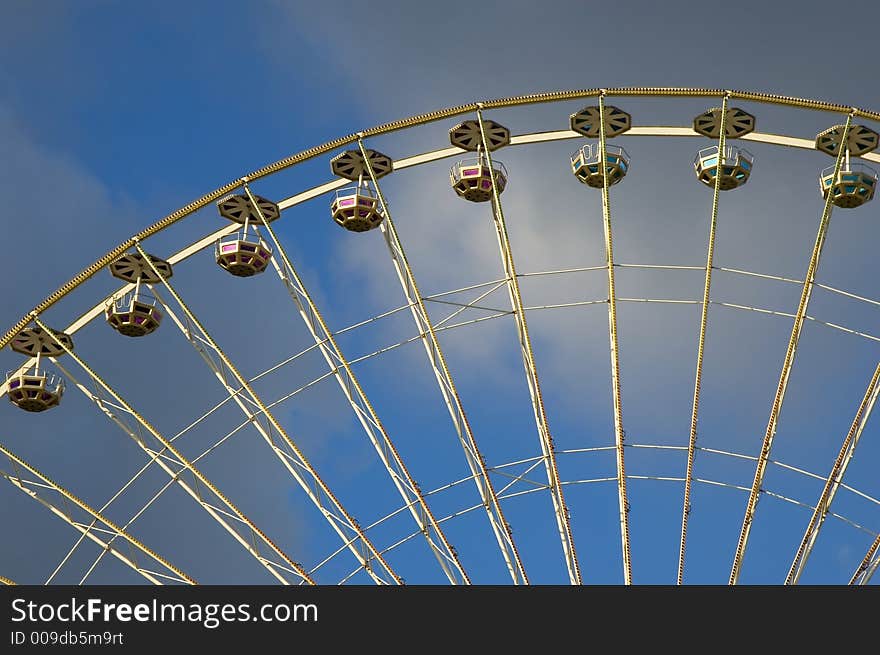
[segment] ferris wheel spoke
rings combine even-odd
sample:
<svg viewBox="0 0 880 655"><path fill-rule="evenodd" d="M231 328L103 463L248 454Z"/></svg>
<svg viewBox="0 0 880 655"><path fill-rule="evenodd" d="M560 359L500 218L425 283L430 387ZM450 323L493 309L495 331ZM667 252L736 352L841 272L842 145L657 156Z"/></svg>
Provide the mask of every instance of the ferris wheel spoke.
<svg viewBox="0 0 880 655"><path fill-rule="evenodd" d="M619 336L617 326L617 301L615 284L612 227L611 220L606 132L606 122L605 93L601 91L598 97L599 105L599 155L602 174L602 207L608 280L609 336L610 340L615 436L620 532L621 536L624 584L628 585L632 584L632 570L629 523L629 513L630 509L627 493L625 463L625 432L623 426L619 355Z"/></svg>
<svg viewBox="0 0 880 655"><path fill-rule="evenodd" d="M871 580L874 574L880 566L880 534L878 534L869 548L865 556L853 575L849 583L851 585L867 585Z"/></svg>
<svg viewBox="0 0 880 655"><path fill-rule="evenodd" d="M226 390L267 444L341 539L349 545L350 552L360 561L376 584L398 584L399 578L382 558L351 515L345 510L327 485L242 374L238 370L164 276L153 266L154 272L185 316L187 323L182 320L160 294L157 285L151 286L153 292L165 311L209 367ZM230 383L233 378L245 393L241 393ZM372 563L374 557L382 571L376 571ZM138 250L143 254L141 246L137 244Z"/></svg>
<svg viewBox="0 0 880 655"><path fill-rule="evenodd" d="M562 486L557 467L555 447L547 418L535 361L528 329L525 311L502 207L482 113L482 105L477 106L477 120L480 132L481 151L487 162L492 190L492 212L511 305L518 333L520 348L535 419L556 520L570 583L574 585L583 584L570 523L570 514L565 502Z"/></svg>
<svg viewBox="0 0 880 655"><path fill-rule="evenodd" d="M819 499L796 553L790 569L785 580L785 584L797 584L817 539L826 516L830 509L837 491L840 487L847 468L853 457L864 428L869 418L880 391L880 364L878 364L873 374L849 431L846 436L830 473L827 478Z"/></svg>
<svg viewBox="0 0 880 655"><path fill-rule="evenodd" d="M209 446L200 454L192 459L193 464L197 463L241 430L251 424L250 421L246 420L217 440ZM143 514L146 509L157 500L174 484L174 480L168 480L156 493L153 497L149 500L136 512L132 516L123 528L126 529ZM104 511L111 504L132 484L147 470L154 460L150 460L124 485L107 501L100 511ZM64 563L72 554L84 537L81 536L80 541L74 544L70 551L62 562L50 578L54 576ZM169 440L172 442L185 434L186 430L193 428L192 424ZM286 398L286 397L267 405L270 409ZM347 544L344 544L333 556L347 549ZM318 567L314 567L308 574L313 576L316 572ZM263 372L250 380L251 382L262 377ZM96 563L103 557L104 551L98 557ZM227 396L220 406L232 397ZM304 388L312 385L316 380L307 384ZM274 566L280 566L280 565L274 562ZM339 520L337 516L333 520ZM323 378L318 378L318 381ZM213 505L212 508L216 509Z"/></svg>
<svg viewBox="0 0 880 655"><path fill-rule="evenodd" d="M511 529L504 515L486 466L485 459L478 446L437 336L435 327L430 318L383 193L369 156L363 144L360 138L357 144L384 213L384 220L380 225L389 253L427 357L444 400L493 532L509 573L514 584L530 584L512 534ZM458 305L466 309L470 307L506 314L507 310L492 309L473 304L466 305L436 298L434 302Z"/></svg>
<svg viewBox="0 0 880 655"><path fill-rule="evenodd" d="M104 503L98 511L103 512L130 488L151 466L154 462L158 454L149 460L124 484ZM173 479L165 483L158 493L141 508L122 528L128 529L133 522L162 494L175 483ZM50 584L52 580L59 571L76 550L82 542L85 536L81 535L52 573L47 579L46 584ZM104 556L105 550L97 558L96 563ZM179 434L169 440L173 443L180 435ZM196 463L199 458L197 458L192 461ZM128 431L124 427L123 431ZM90 525L95 525L95 521Z"/></svg>
<svg viewBox="0 0 880 655"><path fill-rule="evenodd" d="M729 94L723 97L719 121L718 156L718 167L715 175L705 271L704 290L702 300L695 379L692 406L682 513L680 544L677 574L677 585L683 585L688 525L691 508L691 492L698 428L698 420L700 396L701 391L705 340L710 302L710 295L714 258L719 199L721 188L721 159L725 150Z"/></svg>
<svg viewBox="0 0 880 655"><path fill-rule="evenodd" d="M197 585L196 581L128 533L125 528L119 526L66 489L52 480L6 447L0 443L0 453L6 457L14 469L12 473L0 469L0 475L18 489L41 504L82 534L82 538L87 538L99 545L103 553L108 552L153 584L162 584L159 577L178 582ZM137 563L135 551L139 552L161 566L166 573L160 575L144 568ZM121 536L133 550L129 556L113 546L112 541ZM74 518L71 504L92 517L92 524L87 524ZM43 490L51 490L61 497L63 502L61 507L47 497ZM26 480L22 474L22 470L26 471L37 478L41 483ZM103 533L112 536L111 541L106 541L99 536Z"/></svg>
<svg viewBox="0 0 880 655"><path fill-rule="evenodd" d="M103 392L107 394L132 417L138 422L137 431L132 430L96 395L53 359L55 363L79 390L112 420L174 480L233 537L278 580L283 584L291 583L276 567L268 564L259 551L257 542L261 542L282 559L297 572L297 584L301 580L311 584L315 584L305 571L275 544L249 519L170 442L129 404L73 351L55 337L53 332L46 327L38 316L33 316L34 322L48 333ZM204 496L214 499L238 518L248 529L245 537L205 500ZM159 452L150 449L145 442L145 435L141 429L165 447ZM175 471L162 455L165 451L171 454L180 468ZM191 486L180 473L189 472L195 480Z"/></svg>
<svg viewBox="0 0 880 655"><path fill-rule="evenodd" d="M17 586L17 583L11 579L3 576L0 576L0 584L2 584L8 586Z"/></svg>
<svg viewBox="0 0 880 655"><path fill-rule="evenodd" d="M730 585L736 584L739 578L742 562L753 522L758 500L778 423L779 416L785 395L816 276L831 217L833 193L830 188L827 193L818 231L804 281L801 295L772 406L744 516L735 552L729 580ZM849 112L844 126L833 172L834 179L838 179L844 160L844 152L848 153L846 144L853 118L853 112Z"/></svg>
<svg viewBox="0 0 880 655"><path fill-rule="evenodd" d="M367 397L349 362L345 357L298 274L283 246L268 221L262 220L262 228L266 230L281 261L274 256L271 261L286 290L296 306L299 314L321 353L353 411L400 495L406 503L426 542L448 580L453 584L470 584L470 580L461 563L458 554L438 524L418 485L409 472L401 456ZM243 180L243 187L258 215L263 219L262 212L248 185L247 180Z"/></svg>

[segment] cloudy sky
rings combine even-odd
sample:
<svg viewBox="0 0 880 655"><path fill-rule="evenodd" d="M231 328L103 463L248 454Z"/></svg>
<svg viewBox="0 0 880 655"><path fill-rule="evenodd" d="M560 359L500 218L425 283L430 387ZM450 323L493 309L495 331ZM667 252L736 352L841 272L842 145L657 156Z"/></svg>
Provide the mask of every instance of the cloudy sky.
<svg viewBox="0 0 880 655"><path fill-rule="evenodd" d="M8 0L0 7L9 30L0 44L0 171L7 272L0 280L3 319L9 328L45 296L125 238L199 196L271 161L377 124L465 102L553 90L629 86L681 86L756 90L879 109L880 93L870 79L873 45L821 3L739 3L708 10L702 3L485 2L455 6L421 3L171 2L144 6L106 1L32 3ZM628 443L675 446L677 450L627 449L635 582L675 582L683 484L639 478L684 476L700 310L698 304L619 303L623 417ZM802 280L823 207L815 174L834 162L822 153L753 144L755 174L746 186L720 197L716 265ZM704 266L712 193L693 176L692 158L708 139L618 138L632 158L631 173L610 194L618 263ZM521 274L604 264L600 195L571 177L567 156L582 142L569 140L497 152L511 174L502 202ZM699 445L754 456L760 449L792 319L713 305L709 313ZM382 189L425 296L501 278L502 270L488 206L459 201L448 186L449 158L388 176ZM878 360L878 341L806 323L773 452L773 458L821 476L827 475ZM532 463L501 467L540 454L512 317L442 332L441 340L471 423L499 489ZM528 316L552 432L561 451L613 445L606 305L534 310ZM277 232L333 331L403 305L403 297L380 232L349 234L331 223L326 195L286 210ZM0 442L95 507L102 507L146 462L143 452L70 384L60 407L36 416L0 404ZM172 437L225 398L225 392L171 321L144 340L125 339L99 319L76 335L76 350L165 435ZM245 375L253 377L308 347L312 340L274 273L238 280L218 269L208 250L179 265L172 282ZM449 417L418 342L357 363L354 370L421 489L433 490L469 475ZM334 380L329 377L277 405L276 416L362 526L398 510L401 501ZM340 547L338 539L253 429L245 427L200 462L203 472L285 551L311 569ZM132 524L130 531L202 583L270 583L274 580L178 488L171 488ZM559 456L585 583L622 582L615 483L583 481L615 475L614 455L608 450ZM802 581L846 582L880 527L877 427L869 422L846 481L869 497L841 490L834 508L860 527L829 518ZM15 529L0 541L0 574L23 583L44 583L78 539L76 532L6 481L0 481L0 518ZM685 580L694 583L726 583L747 494L706 482L695 485ZM877 205L834 211L818 281L861 296L876 298ZM807 508L763 494L741 581L780 583L811 515ZM541 490L502 501L531 581L567 583L548 493ZM484 514L479 508L442 523L475 583L510 581ZM620 268L617 281L620 298L698 300L703 284L702 272ZM712 300L793 313L800 285L717 272ZM605 274L597 271L525 278L521 284L527 307L606 299ZM811 139L844 116L736 102L757 117L758 131ZM639 125L684 126L718 100L613 98ZM414 336L410 314L400 312L339 336L340 348L352 360ZM817 289L808 314L821 320L879 335L877 306ZM565 129L568 115L593 100L487 112L515 134ZM445 147L454 119L374 139L368 144L396 159ZM327 371L314 350L254 383L267 402L279 400ZM279 201L332 178L326 156L254 184L255 192ZM148 251L166 257L225 224L210 206L146 243ZM422 540L415 538L388 553L389 563L410 583L446 582ZM61 328L117 289L109 274L101 273L47 313L44 320ZM176 443L192 459L244 420L228 402ZM754 462L701 451L695 467L699 479L749 487ZM124 525L168 480L153 466L107 508L107 516ZM806 505L815 503L823 482L773 464L764 488ZM480 503L470 481L428 497L441 519ZM78 583L99 553L86 543L76 549L52 582ZM416 529L402 512L368 532L378 548L387 548ZM87 581L136 584L144 580L106 556ZM352 555L343 552L313 574L320 583L336 583L357 567ZM480 301L486 307L510 309L503 287ZM0 355L5 371L19 366L22 357L7 349ZM455 307L432 303L432 317L439 322ZM874 24L880 11L866 7L863 23ZM527 476L538 484L546 479L540 465ZM481 290L447 297L469 303ZM459 320L491 315L471 308ZM535 487L519 481L510 493Z"/></svg>

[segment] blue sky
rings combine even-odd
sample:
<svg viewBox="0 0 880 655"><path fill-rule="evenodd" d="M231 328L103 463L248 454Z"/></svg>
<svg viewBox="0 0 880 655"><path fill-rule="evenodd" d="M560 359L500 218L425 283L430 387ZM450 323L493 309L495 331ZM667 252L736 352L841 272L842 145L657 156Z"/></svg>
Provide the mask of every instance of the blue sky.
<svg viewBox="0 0 880 655"><path fill-rule="evenodd" d="M866 71L875 49L819 3L740 3L721 14L698 3L491 3L449 9L417 3L188 2L139 6L118 2L9 2L1 7L10 29L0 45L0 185L8 271L0 283L3 316L10 327L42 298L121 240L202 194L284 156L373 125L463 102L557 89L632 86L718 87L773 92L878 109L880 94ZM716 265L802 278L823 207L814 176L833 161L819 153L750 144L757 170L746 188L721 195ZM631 138L620 140L634 158L631 173L611 194L618 262L703 265L712 192L696 183L689 162L708 140ZM600 195L577 184L566 168L573 141L499 151L512 176L503 200L520 273L603 263ZM710 311L699 444L754 456L760 446L792 320L714 306ZM687 444L699 306L620 303L624 425L632 444ZM460 202L447 186L449 159L387 177L382 184L423 293L436 293L500 277L500 264L487 206ZM826 476L878 360L878 343L807 323L774 448L775 458ZM561 450L613 444L605 306L531 312L529 319L553 434ZM402 304L402 296L380 234L346 234L331 222L325 196L286 211L277 231L331 327L335 330ZM95 506L101 506L143 464L143 454L71 386L60 408L29 416L5 402L0 407L0 441ZM126 340L98 320L76 336L77 351L169 436L224 397L222 390L171 322L143 341ZM442 341L478 441L493 467L540 453L510 317L443 333ZM246 374L254 375L307 346L310 338L274 275L242 281L223 274L205 251L177 269L173 282ZM434 489L466 475L466 466L420 345L414 343L366 361L355 370L422 489ZM331 378L279 406L277 415L360 523L367 525L399 507L399 499ZM254 432L245 429L204 461L204 472L295 558L313 567L338 546L336 539ZM273 581L176 488L134 523L131 531L201 582L266 583ZM3 524L16 526L13 538L0 540L0 576L42 584L76 539L76 533L4 481L0 493ZM630 482L635 582L675 582L682 484L635 479ZM686 582L725 583L746 498L739 490L696 486ZM566 490L586 583L621 582L614 483L570 484ZM877 203L834 212L819 281L876 299ZM880 507L854 494L840 492L834 508L866 528L865 532L829 518L803 582L846 582L880 525ZM810 514L804 508L767 497L761 501L743 572L743 582L781 582ZM528 573L536 584L567 581L546 491L503 501ZM475 510L443 524L476 583L509 582L483 513ZM794 312L800 290L797 285L717 274L712 299ZM617 293L625 297L695 299L702 293L702 273L620 270ZM525 280L522 287L528 306L603 298L605 277L597 272ZM810 138L843 117L740 102L758 118L758 131ZM612 99L639 125L688 125L707 100ZM341 336L342 351L353 359L413 335L412 319L404 312ZM876 335L877 308L817 291L809 314ZM562 129L578 101L491 113L515 133ZM254 185L255 192L277 200L330 179L328 158L319 158ZM396 158L446 146L449 121L375 139L370 145ZM210 206L147 243L150 251L164 257L224 224ZM314 352L256 384L258 392L272 401L325 372ZM423 542L414 538L388 556L407 582L444 582ZM100 274L45 315L53 326L66 323L116 289L108 274ZM877 428L869 422L846 481L877 499ZM630 475L682 476L682 451L627 450ZM614 474L612 453L560 455L561 474L569 482ZM754 463L701 453L697 476L749 486ZM815 502L822 484L771 466L766 488L806 503ZM227 407L180 442L192 457L240 421ZM107 511L123 524L165 481L152 470ZM438 517L477 503L473 484L462 484L429 500ZM142 580L106 557L88 581L134 584ZM98 553L84 544L55 580L76 583ZM403 514L369 533L384 548L413 530ZM335 583L355 567L343 554L315 574L320 583ZM7 371L21 358L7 349L0 356ZM507 308L504 289L486 301ZM879 12L867 7L865 24Z"/></svg>

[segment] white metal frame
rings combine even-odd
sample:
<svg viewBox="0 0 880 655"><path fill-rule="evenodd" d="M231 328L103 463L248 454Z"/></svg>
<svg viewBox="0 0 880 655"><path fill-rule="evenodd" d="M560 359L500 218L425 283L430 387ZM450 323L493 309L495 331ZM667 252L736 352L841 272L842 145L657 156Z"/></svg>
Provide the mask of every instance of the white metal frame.
<svg viewBox="0 0 880 655"><path fill-rule="evenodd" d="M73 351L60 341L38 316L33 317L35 324L47 331L65 352L89 377L98 389L94 393L78 380L55 358L51 358L56 367L90 400L109 418L115 423L216 521L225 529L274 577L283 584L291 584L290 575L296 576L295 583L305 582L315 584L302 567L276 545L248 518L189 460L154 427L129 404ZM257 547L258 542L262 542L264 546L283 560L284 564L268 559ZM118 413L122 412L136 420L139 427L133 430ZM159 450L151 448L144 440L148 434L163 447ZM242 535L239 528L228 521L233 521L247 528L247 536ZM188 471L194 481L190 484L182 475ZM207 501L205 497L211 498L217 505Z"/></svg>
<svg viewBox="0 0 880 655"><path fill-rule="evenodd" d="M783 136L752 133L742 139L791 147L810 149L814 149L814 143L809 140ZM511 145L519 145L570 138L580 138L580 135L571 131L564 131L540 133L516 136L512 138ZM627 134L634 136L697 136L690 127L677 128L673 127L644 127L635 127ZM441 150L414 156L395 162L395 169L400 169L434 160L459 154L460 150L456 148L446 148ZM301 193L280 203L281 208L285 208L321 194L345 184L345 181L332 181ZM226 234L235 231L235 226L229 226L210 235L180 252L175 261L180 261L188 257L214 242L219 235ZM806 314L806 306L799 310L795 315L752 307L741 306L730 303L714 302L716 304L733 308L765 312L794 318L802 325L804 320L817 320ZM72 333L99 315L104 307L100 304L93 309L87 312L74 322L75 329L67 331ZM120 408L116 407L110 408L111 401L107 398L91 397L100 407L103 403L103 411L116 420L119 416L114 417ZM824 321L817 321L830 327L852 333L869 339L878 340L878 337ZM876 556L876 547L866 558L865 571L872 566L876 569L876 562L870 559ZM160 462L164 459L172 461L163 451L152 451L154 460ZM805 288L815 286L826 288L810 279L808 274L808 279L803 282ZM861 158L870 161L880 161L880 155L872 153ZM184 215L191 212L193 204L175 214ZM221 195L235 188L234 183L223 188ZM729 270L739 272L734 269L721 269L709 265L706 270ZM7 389L5 383L0 386L0 395L6 394ZM645 301L650 299L627 299L619 298L618 301ZM523 311L534 309L555 307L550 305L532 308L523 308ZM758 459L758 470L762 467L763 453ZM577 306L587 303L569 303L568 306ZM136 437L134 431L128 431L129 436ZM832 111L843 111L844 108L836 107ZM853 294L834 290L847 295L858 297ZM775 277L761 274L752 274L764 277ZM489 316L480 320L488 320L496 316ZM310 155L304 155L299 159L307 159ZM446 329L455 325L449 325L438 329ZM33 362L29 361L24 364L22 368ZM768 451L764 467L769 459ZM750 99L762 100L758 96ZM684 302L682 301L659 301L663 302ZM177 461L175 465L180 466L181 462ZM852 117L852 112L848 120L848 124ZM176 258L170 258L173 264ZM128 285L127 289L131 289L133 285ZM783 376L787 375L784 368ZM655 298L652 302L659 302ZM773 411L771 409L771 423ZM812 108L825 108L816 106ZM124 286L122 291L127 290ZM160 457L158 453L163 453ZM802 106L811 106L806 104ZM754 486L752 491L754 495Z"/></svg>
<svg viewBox="0 0 880 655"><path fill-rule="evenodd" d="M488 165L492 188L492 213L510 301L517 329L522 357L534 415L545 466L554 512L570 583L575 586L583 583L570 523L570 515L565 501L556 463L555 448L545 409L536 365L529 335L524 305L521 294L510 242L495 177L495 171L486 136L481 106L477 107L477 118L481 135L481 149Z"/></svg>
<svg viewBox="0 0 880 655"><path fill-rule="evenodd" d="M617 300L615 282L615 272L607 158L607 152L605 116L605 93L599 93L599 119L600 133L599 148L603 183L601 194L608 287L608 311L612 393L614 424L617 476L619 521L621 542L621 550L624 584L628 585L632 584L632 563L630 541L629 518L630 506L627 493L627 479L625 467L625 433L623 425L622 398L620 374L619 351L620 347L617 326Z"/></svg>
<svg viewBox="0 0 880 655"><path fill-rule="evenodd" d="M186 324L181 320L159 292L157 286L149 285L165 311L215 374L218 380L285 467L361 564L376 584L400 584L400 578L380 555L353 517L345 509L277 419L209 333L161 272L147 259L163 287L173 298L187 320ZM243 393L232 386L230 378L235 380ZM143 254L143 250L138 242L137 249ZM209 350L217 356L217 361L212 357ZM379 569L371 563L374 559Z"/></svg>
<svg viewBox="0 0 880 655"><path fill-rule="evenodd" d="M880 392L880 364L879 362L872 376L862 400L830 473L827 478L820 496L785 580L785 584L797 584L804 569L838 490L841 486L846 470L854 455L857 446Z"/></svg>
<svg viewBox="0 0 880 655"><path fill-rule="evenodd" d="M826 198L815 242L803 284L801 295L773 402L757 465L751 490L747 503L728 582L732 585L737 583L740 575L742 563L762 486L767 464L778 425L779 416L785 396L814 284L832 212L832 194L829 193ZM845 143L852 123L853 114L849 113L840 142ZM840 147L836 158L835 171L839 171L844 161L845 147Z"/></svg>
<svg viewBox="0 0 880 655"><path fill-rule="evenodd" d="M83 539L88 538L100 547L102 553L108 552L145 579L156 585L164 584L163 580L193 585L197 582L122 528L44 474L0 443L0 453L12 464L13 472L8 472L0 469L0 476L24 493L41 504L72 527L81 533ZM138 551L161 567L165 572L151 571L138 563L137 558ZM124 539L131 546L129 555L112 545L112 541L118 537ZM91 516L92 522L88 524L74 517L74 507ZM47 497L47 491L53 491L61 497L61 505ZM25 472L33 476L38 480L25 479ZM106 542L101 535L108 535L112 538ZM3 578L4 584L15 584Z"/></svg>
<svg viewBox="0 0 880 655"><path fill-rule="evenodd" d="M699 336L690 428L683 503L681 532L677 576L677 585L683 584L687 534L691 505L692 482L698 432L698 420L700 396L702 385L702 371L713 268L719 197L721 188L721 163L719 154L719 161L716 165L716 174L713 195L707 251L704 286L702 301ZM719 125L718 153L724 153L726 141L726 126L729 96L725 94L722 104Z"/></svg>
<svg viewBox="0 0 880 655"><path fill-rule="evenodd" d="M358 146L375 189L385 217L380 227L399 281L440 391L446 405L495 537L509 573L514 584L529 584L528 577L516 546L510 526L505 518L487 469L485 459L478 446L450 371L417 283L395 226L387 203L362 141L358 139Z"/></svg>
<svg viewBox="0 0 880 655"><path fill-rule="evenodd" d="M350 363L341 350L271 225L263 220L263 227L268 233L278 256L272 258L272 264L310 334L315 342L350 406L400 495L403 499L443 572L451 584L470 584L470 579L463 566L456 550L438 524L417 483L409 471L353 370ZM243 187L258 214L263 215L249 188L247 180L243 180Z"/></svg>

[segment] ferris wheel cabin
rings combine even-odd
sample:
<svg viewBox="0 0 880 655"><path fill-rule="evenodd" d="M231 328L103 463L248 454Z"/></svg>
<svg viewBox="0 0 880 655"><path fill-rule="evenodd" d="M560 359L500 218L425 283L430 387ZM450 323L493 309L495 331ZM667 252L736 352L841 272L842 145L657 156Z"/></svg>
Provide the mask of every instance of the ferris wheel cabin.
<svg viewBox="0 0 880 655"><path fill-rule="evenodd" d="M498 194L502 194L506 187L508 178L507 170L501 162L493 161L491 171L485 157L461 160L452 167L450 173L450 179L452 187L458 196L472 202L486 202L492 198L492 178L494 173L495 184Z"/></svg>
<svg viewBox="0 0 880 655"><path fill-rule="evenodd" d="M135 289L120 296L110 298L105 309L105 317L108 324L124 336L135 337L145 336L157 330L162 320L162 315L156 305L156 299L143 291L142 284L158 284L174 275L171 263L149 254L149 262L138 252L124 254L108 267L113 276L124 281L135 284Z"/></svg>
<svg viewBox="0 0 880 655"><path fill-rule="evenodd" d="M718 146L713 146L700 150L694 160L694 167L696 175L700 182L710 187L714 188L717 176L720 190L731 190L743 186L749 179L753 166L754 156L746 150L733 146L725 146L720 159Z"/></svg>
<svg viewBox="0 0 880 655"><path fill-rule="evenodd" d="M111 299L106 308L105 315L108 323L121 334L131 337L141 337L150 334L159 328L163 316L156 305L156 301L142 292L132 292L119 298Z"/></svg>
<svg viewBox="0 0 880 655"><path fill-rule="evenodd" d="M73 342L70 336L62 331L53 330L51 335L40 327L24 328L15 336L10 345L13 351L36 359L33 365L22 368L15 372L7 374L8 398L14 405L28 412L41 412L59 405L64 389L64 381L58 376L41 370L40 365L42 357L58 357L73 349Z"/></svg>
<svg viewBox="0 0 880 655"><path fill-rule="evenodd" d="M7 376L9 400L18 407L29 412L41 412L59 405L64 389L64 382L60 377L40 371L34 367L22 372Z"/></svg>
<svg viewBox="0 0 880 655"><path fill-rule="evenodd" d="M621 147L606 145L604 173L600 165L601 157L600 147L598 143L585 145L571 155L571 163L572 171L579 181L593 188L603 188L606 176L609 187L620 182L628 172L630 161L628 153Z"/></svg>
<svg viewBox="0 0 880 655"><path fill-rule="evenodd" d="M354 232L364 232L378 227L384 219L384 214L381 208L376 194L366 180L359 185L338 190L331 204L331 214L334 221L343 228Z"/></svg>
<svg viewBox="0 0 880 655"><path fill-rule="evenodd" d="M280 209L276 203L255 194L256 207L247 194L234 194L221 199L217 204L220 215L231 221L242 224L242 229L229 237L220 239L215 245L215 260L220 267L236 277L250 277L265 271L271 261L272 250L262 238L257 228L280 218Z"/></svg>

